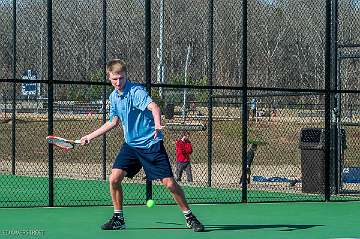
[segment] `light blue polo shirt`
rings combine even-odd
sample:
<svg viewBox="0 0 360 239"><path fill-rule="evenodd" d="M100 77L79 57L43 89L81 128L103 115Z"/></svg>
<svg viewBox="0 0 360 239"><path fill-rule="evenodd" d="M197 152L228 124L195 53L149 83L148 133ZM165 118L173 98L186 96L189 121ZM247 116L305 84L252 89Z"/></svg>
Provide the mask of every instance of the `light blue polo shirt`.
<svg viewBox="0 0 360 239"><path fill-rule="evenodd" d="M120 94L116 89L111 93L109 98L110 104L110 122L115 115L120 119L123 129L125 142L130 146L140 148L147 148L163 139L163 134L159 132L157 139L154 140L155 125L152 112L146 108L153 101L145 89L142 85L133 83L127 80L122 93Z"/></svg>

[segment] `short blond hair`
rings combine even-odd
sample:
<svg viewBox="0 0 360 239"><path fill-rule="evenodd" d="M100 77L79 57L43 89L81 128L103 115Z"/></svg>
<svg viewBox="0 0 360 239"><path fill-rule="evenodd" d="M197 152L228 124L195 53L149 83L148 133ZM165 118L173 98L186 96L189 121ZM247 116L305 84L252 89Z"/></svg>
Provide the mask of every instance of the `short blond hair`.
<svg viewBox="0 0 360 239"><path fill-rule="evenodd" d="M108 73L112 71L113 71L115 66L119 66L119 70L122 72L128 73L127 72L127 67L126 63L122 60L118 59L113 59L109 61L106 66L106 72Z"/></svg>

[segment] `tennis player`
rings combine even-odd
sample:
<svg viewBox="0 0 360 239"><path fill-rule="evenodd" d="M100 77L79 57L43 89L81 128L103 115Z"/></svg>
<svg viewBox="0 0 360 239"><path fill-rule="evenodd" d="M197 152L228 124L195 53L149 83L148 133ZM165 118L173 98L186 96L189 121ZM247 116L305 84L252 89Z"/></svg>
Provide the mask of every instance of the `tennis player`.
<svg viewBox="0 0 360 239"><path fill-rule="evenodd" d="M174 179L168 156L163 143L164 136L162 132L160 107L152 100L143 86L130 82L127 78L127 66L122 60L114 59L107 64L107 75L112 84L115 89L110 95L110 120L93 132L81 138L81 144L84 145L90 143L95 138L104 134L115 127L119 125L120 121L124 132L125 141L118 153L115 159L109 180L110 184L110 190L114 209L114 213L111 219L100 227L104 230L125 229L125 222L123 214L123 192L121 183L125 177L131 178L135 176L143 166L147 179L152 180L160 180L163 184L172 194L183 213L185 217L187 227L192 229L196 232L204 231L204 227L195 216L192 212L187 203L182 189Z"/></svg>

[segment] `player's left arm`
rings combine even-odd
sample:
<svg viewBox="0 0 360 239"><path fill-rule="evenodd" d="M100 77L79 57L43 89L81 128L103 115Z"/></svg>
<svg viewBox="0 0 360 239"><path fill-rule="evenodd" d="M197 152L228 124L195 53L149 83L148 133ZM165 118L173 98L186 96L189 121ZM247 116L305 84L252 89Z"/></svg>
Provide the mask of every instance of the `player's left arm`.
<svg viewBox="0 0 360 239"><path fill-rule="evenodd" d="M147 109L151 111L154 119L155 127L156 130L160 130L162 129L161 122L161 112L160 108L155 102L151 102L147 107Z"/></svg>
<svg viewBox="0 0 360 239"><path fill-rule="evenodd" d="M143 111L147 109L152 112L152 116L153 116L155 126L154 139L156 139L159 132L162 128L161 123L161 112L160 108L151 98L143 87L139 87L135 89L134 94L134 99L133 103L135 107Z"/></svg>

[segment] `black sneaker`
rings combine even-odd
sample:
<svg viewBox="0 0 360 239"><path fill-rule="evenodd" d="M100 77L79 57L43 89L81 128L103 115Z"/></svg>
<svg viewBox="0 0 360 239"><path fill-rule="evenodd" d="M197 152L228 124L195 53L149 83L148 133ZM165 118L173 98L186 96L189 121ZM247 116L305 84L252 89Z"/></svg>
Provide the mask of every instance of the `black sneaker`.
<svg viewBox="0 0 360 239"><path fill-rule="evenodd" d="M115 230L124 229L126 228L124 218L116 217L118 216L113 216L109 221L101 226L101 229L106 230Z"/></svg>
<svg viewBox="0 0 360 239"><path fill-rule="evenodd" d="M195 232L200 232L204 231L204 227L194 215L192 215L186 219L186 224L188 228L192 228Z"/></svg>

